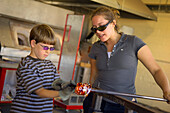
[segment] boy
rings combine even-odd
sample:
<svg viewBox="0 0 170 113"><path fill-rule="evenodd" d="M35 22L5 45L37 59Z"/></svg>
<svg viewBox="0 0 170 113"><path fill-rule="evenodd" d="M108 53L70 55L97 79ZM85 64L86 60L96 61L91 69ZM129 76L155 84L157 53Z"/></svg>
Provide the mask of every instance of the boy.
<svg viewBox="0 0 170 113"><path fill-rule="evenodd" d="M32 112L30 113L37 112L41 113L45 112L52 113L53 107L53 98L55 97L59 97L61 91L57 91L53 90L51 85L55 79L59 79L59 74L57 73L55 65L50 61L45 59L49 54L49 53L55 49L54 47L55 43L54 33L52 29L47 25L41 24L43 25L38 25L32 28L31 32L30 33L30 39L31 51L29 55L22 59L19 65L16 73L17 75L17 81L16 96L13 101L12 104L11 108L11 112L21 113L28 112Z"/></svg>

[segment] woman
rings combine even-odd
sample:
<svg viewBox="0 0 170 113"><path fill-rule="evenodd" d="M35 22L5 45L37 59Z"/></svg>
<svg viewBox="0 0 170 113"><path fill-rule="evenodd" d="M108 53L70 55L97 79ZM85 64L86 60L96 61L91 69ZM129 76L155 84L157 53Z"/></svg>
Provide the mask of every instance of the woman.
<svg viewBox="0 0 170 113"><path fill-rule="evenodd" d="M118 32L117 19L118 15L110 9L106 7L99 7L93 12L92 17L92 23L93 25L91 29L97 36L100 40L94 43L89 54L91 65L91 69L90 84L93 84L93 87L100 87L101 89L118 92L136 94L135 84L135 80L137 69L138 60L140 60L144 65L150 72L154 78L156 82L160 87L162 89L164 98L170 100L170 89L169 82L165 74L156 62L153 57L150 50L146 44L140 39L138 37ZM102 101L101 111L105 113L124 113L124 107L118 104L111 102L104 98ZM90 108L91 104L91 99L93 95L92 92L84 101L83 105L85 113L89 113L93 111ZM129 97L123 97L132 101L136 101L136 99Z"/></svg>

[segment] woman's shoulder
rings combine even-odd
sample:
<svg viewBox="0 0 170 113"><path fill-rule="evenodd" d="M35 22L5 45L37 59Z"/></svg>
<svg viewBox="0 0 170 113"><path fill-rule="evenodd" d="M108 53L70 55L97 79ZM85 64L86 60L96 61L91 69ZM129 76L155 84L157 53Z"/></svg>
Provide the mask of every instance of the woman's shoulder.
<svg viewBox="0 0 170 113"><path fill-rule="evenodd" d="M122 33L122 35L121 40L123 41L127 40L130 41L143 40L141 39L135 35L133 35Z"/></svg>
<svg viewBox="0 0 170 113"><path fill-rule="evenodd" d="M130 39L139 38L135 35L131 34L121 33L122 37L125 38L132 38Z"/></svg>
<svg viewBox="0 0 170 113"><path fill-rule="evenodd" d="M99 46L105 43L101 42L103 41L97 40L99 41L94 42L92 46Z"/></svg>

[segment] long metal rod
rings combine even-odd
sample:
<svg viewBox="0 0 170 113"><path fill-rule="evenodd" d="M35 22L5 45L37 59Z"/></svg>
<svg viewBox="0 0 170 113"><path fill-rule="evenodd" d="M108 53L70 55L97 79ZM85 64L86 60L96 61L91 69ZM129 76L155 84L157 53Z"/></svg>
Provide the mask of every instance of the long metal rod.
<svg viewBox="0 0 170 113"><path fill-rule="evenodd" d="M91 92L101 93L114 95L123 96L131 97L138 98L148 99L153 100L161 101L168 102L168 100L166 99L154 97L152 97L140 95L131 94L123 93L116 92L103 90L93 89L91 89Z"/></svg>

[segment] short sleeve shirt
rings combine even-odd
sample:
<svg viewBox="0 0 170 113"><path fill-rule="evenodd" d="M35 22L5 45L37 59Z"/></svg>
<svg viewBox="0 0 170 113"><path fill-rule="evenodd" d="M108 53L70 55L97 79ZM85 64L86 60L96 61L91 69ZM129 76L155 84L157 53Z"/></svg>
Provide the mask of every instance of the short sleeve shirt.
<svg viewBox="0 0 170 113"><path fill-rule="evenodd" d="M98 74L96 79L93 85L93 87L95 87L99 86L101 89L113 91L124 93L130 93L134 94L136 93L135 86L135 80L137 69L138 59L137 54L139 49L145 45L146 45L142 40L135 36L129 35L122 33L120 40L118 42L114 47L111 53L110 58L108 58L107 51L107 49L104 43L100 41L94 43L89 54L89 57L96 60L96 66L98 70Z"/></svg>
<svg viewBox="0 0 170 113"><path fill-rule="evenodd" d="M56 67L51 61L47 60L42 60L33 58L29 56L28 56L22 59L16 72L17 77L17 81L16 96L13 101L12 103L11 110L12 112L21 113L27 112L32 113L32 112L47 113L52 113L53 107L53 98L42 98L38 96L35 92L38 89L43 87L44 88L49 90L53 88L52 87L51 85L54 80L60 77L56 70Z"/></svg>

